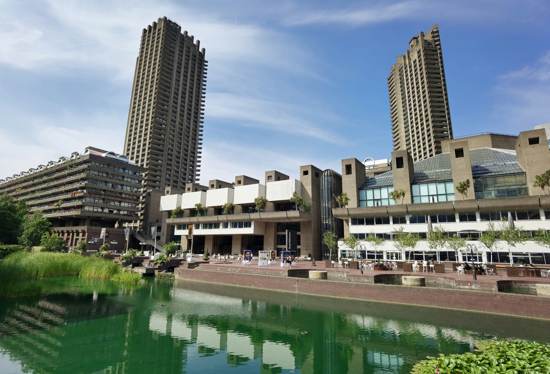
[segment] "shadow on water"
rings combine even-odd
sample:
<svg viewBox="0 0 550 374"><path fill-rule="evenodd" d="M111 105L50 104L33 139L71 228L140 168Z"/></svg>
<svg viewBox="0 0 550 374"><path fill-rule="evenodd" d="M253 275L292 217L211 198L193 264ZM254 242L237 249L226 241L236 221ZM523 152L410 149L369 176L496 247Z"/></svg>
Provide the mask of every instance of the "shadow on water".
<svg viewBox="0 0 550 374"><path fill-rule="evenodd" d="M415 362L429 355L472 350L475 339L493 336L529 337L547 341L548 322L452 311L328 299L205 285L174 285L168 282L151 281L129 293L106 285L77 285L78 281L71 280L64 291L61 280L54 292L30 298L0 300L0 368L10 368L2 372L73 373L109 372L114 373L274 373L289 372L312 373L357 373L366 372L407 373Z"/></svg>

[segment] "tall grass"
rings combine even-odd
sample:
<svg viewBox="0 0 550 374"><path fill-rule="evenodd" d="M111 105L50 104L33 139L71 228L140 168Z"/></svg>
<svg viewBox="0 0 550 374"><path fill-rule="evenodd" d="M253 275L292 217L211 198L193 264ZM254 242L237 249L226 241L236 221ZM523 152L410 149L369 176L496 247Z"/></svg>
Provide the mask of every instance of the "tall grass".
<svg viewBox="0 0 550 374"><path fill-rule="evenodd" d="M140 278L138 274L127 272L121 266L110 261L94 257L85 257L75 254L56 253L46 252L31 253L27 252L17 252L0 261L0 294L7 294L6 290L15 285L21 286L24 284L47 278L62 277L77 277L88 280L111 280L117 282L128 284L136 284Z"/></svg>

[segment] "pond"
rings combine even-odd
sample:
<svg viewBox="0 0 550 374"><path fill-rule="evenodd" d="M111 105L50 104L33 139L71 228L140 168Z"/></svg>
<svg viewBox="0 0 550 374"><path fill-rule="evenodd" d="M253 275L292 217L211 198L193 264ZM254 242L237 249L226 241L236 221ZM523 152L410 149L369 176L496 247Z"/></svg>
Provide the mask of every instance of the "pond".
<svg viewBox="0 0 550 374"><path fill-rule="evenodd" d="M407 373L415 362L429 355L470 351L476 339L496 336L526 338L549 342L550 322L437 309L338 300L207 285L174 283L167 281L150 281L131 291L118 290L111 285L85 285L78 288L78 280L56 280L52 293L17 299L0 299L0 373L194 373Z"/></svg>

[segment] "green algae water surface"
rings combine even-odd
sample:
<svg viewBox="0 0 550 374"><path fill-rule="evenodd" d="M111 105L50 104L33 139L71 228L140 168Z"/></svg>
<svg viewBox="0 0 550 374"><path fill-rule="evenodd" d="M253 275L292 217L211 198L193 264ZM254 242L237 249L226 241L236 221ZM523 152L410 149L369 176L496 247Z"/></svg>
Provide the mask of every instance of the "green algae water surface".
<svg viewBox="0 0 550 374"><path fill-rule="evenodd" d="M65 291L58 282L53 293L17 299L0 299L0 373L311 373L407 373L415 362L430 355L464 352L472 349L475 340L494 336L527 338L542 341L549 341L550 322L435 309L344 301L203 285L175 284L164 281L152 281L130 291L103 287L75 287L75 280L70 280Z"/></svg>

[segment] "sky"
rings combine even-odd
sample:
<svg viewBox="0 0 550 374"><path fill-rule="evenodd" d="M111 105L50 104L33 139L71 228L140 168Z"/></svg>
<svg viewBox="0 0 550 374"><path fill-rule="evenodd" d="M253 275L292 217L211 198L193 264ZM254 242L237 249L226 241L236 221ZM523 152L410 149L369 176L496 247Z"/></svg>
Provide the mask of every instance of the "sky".
<svg viewBox="0 0 550 374"><path fill-rule="evenodd" d="M245 174L262 180L265 170L276 169L296 177L299 165L310 164L339 171L342 158L389 158L392 145L386 80L392 64L406 49L411 37L435 24L440 26L454 137L486 132L514 134L550 120L550 0L357 0L265 1L235 0L87 1L65 0L0 0L0 178L43 164L91 145L122 153L132 81L142 28L165 15L200 40L209 62L201 182L216 178L232 181L235 175Z"/></svg>

